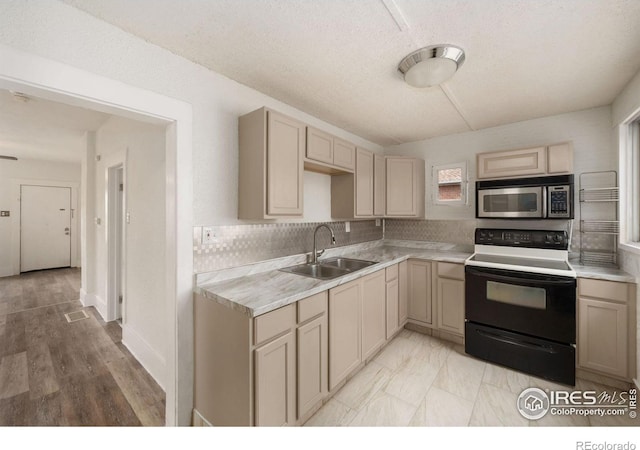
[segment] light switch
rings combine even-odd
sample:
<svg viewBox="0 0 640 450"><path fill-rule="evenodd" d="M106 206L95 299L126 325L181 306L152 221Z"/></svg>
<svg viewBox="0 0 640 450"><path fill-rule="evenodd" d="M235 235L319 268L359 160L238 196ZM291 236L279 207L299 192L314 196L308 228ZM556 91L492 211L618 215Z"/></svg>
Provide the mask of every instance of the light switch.
<svg viewBox="0 0 640 450"><path fill-rule="evenodd" d="M10 211L0 211L0 217L9 217L10 215Z"/></svg>

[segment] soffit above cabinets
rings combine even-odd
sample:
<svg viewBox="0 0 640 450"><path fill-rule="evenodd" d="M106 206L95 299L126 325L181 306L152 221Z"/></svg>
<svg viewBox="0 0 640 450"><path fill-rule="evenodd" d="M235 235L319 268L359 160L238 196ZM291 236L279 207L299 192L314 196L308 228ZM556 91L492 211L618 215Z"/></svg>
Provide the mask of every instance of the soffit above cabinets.
<svg viewBox="0 0 640 450"><path fill-rule="evenodd" d="M363 0L354 1L238 0L161 0L63 0L68 3L144 39L355 134L381 145L397 144L610 104L640 68L640 4L637 0ZM415 90L404 83L396 68L403 56L424 46L447 43L464 48L466 62L449 82L424 90Z"/></svg>

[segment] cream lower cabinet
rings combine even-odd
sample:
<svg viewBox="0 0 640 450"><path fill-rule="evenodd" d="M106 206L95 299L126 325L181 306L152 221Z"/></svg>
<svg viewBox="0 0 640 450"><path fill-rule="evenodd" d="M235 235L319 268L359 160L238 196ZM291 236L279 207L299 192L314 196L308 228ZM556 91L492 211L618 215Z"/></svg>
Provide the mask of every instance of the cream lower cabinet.
<svg viewBox="0 0 640 450"><path fill-rule="evenodd" d="M601 280L579 278L578 283L578 324L577 335L578 367L621 378L628 379L633 378L635 367L635 285Z"/></svg>
<svg viewBox="0 0 640 450"><path fill-rule="evenodd" d="M407 268L408 274L408 319L420 325L431 327L433 324L432 311L432 264L430 261L414 260L408 260L408 264Z"/></svg>
<svg viewBox="0 0 640 450"><path fill-rule="evenodd" d="M289 333L255 350L254 374L255 380L255 426L281 426L295 424L296 416L295 391L296 391L295 340L293 332Z"/></svg>
<svg viewBox="0 0 640 450"><path fill-rule="evenodd" d="M195 295L194 310L195 342L195 372L194 407L198 417L215 426L272 426L293 425L303 422L322 402L328 393L328 338L327 313L328 293L325 291L254 318L199 295Z"/></svg>
<svg viewBox="0 0 640 450"><path fill-rule="evenodd" d="M386 324L385 271L381 270L329 290L329 389L331 392L370 356L383 346L386 341Z"/></svg>
<svg viewBox="0 0 640 450"><path fill-rule="evenodd" d="M381 270L361 278L362 288L362 359L366 360L385 344L386 340L386 317L387 313L386 302L386 293L385 270Z"/></svg>
<svg viewBox="0 0 640 450"><path fill-rule="evenodd" d="M397 264L386 269L386 339L389 340L394 336L401 327L399 317L400 310L399 297L399 284L398 280L399 274L399 268Z"/></svg>
<svg viewBox="0 0 640 450"><path fill-rule="evenodd" d="M329 290L329 390L332 390L354 370L359 366L362 360L361 345L361 318L362 286L359 279Z"/></svg>
<svg viewBox="0 0 640 450"><path fill-rule="evenodd" d="M442 330L462 336L464 335L465 299L464 266L461 264L455 264L443 262L436 262L436 271L437 327Z"/></svg>
<svg viewBox="0 0 640 450"><path fill-rule="evenodd" d="M408 292L409 288L408 275L408 261L404 261L398 264L398 326L403 327L408 319L409 294Z"/></svg>

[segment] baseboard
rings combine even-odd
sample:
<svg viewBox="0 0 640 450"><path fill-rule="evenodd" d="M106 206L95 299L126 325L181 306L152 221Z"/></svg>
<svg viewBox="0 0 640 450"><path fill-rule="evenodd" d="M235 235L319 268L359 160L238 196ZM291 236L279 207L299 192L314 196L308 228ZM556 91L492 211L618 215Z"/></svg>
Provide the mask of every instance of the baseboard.
<svg viewBox="0 0 640 450"><path fill-rule="evenodd" d="M195 408L193 409L192 426L197 427L212 427L212 423L208 422Z"/></svg>
<svg viewBox="0 0 640 450"><path fill-rule="evenodd" d="M86 294L89 296L93 297L93 305L97 310L103 319L104 320L106 321L107 317L108 308L107 306L107 302L101 298L101 297L94 294Z"/></svg>
<svg viewBox="0 0 640 450"><path fill-rule="evenodd" d="M127 348L147 371L153 377L163 390L165 389L166 363L165 358L154 349L135 331L129 326L124 324L122 328L122 342Z"/></svg>
<svg viewBox="0 0 640 450"><path fill-rule="evenodd" d="M93 294L87 293L85 289L81 288L79 292L80 294L80 300L82 304L84 307L95 306L95 295Z"/></svg>

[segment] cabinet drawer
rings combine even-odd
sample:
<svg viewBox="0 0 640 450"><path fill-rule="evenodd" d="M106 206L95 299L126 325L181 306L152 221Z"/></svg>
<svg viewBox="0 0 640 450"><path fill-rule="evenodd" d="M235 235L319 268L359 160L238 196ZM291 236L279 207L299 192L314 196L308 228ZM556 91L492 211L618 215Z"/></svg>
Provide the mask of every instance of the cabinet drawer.
<svg viewBox="0 0 640 450"><path fill-rule="evenodd" d="M299 301L297 304L298 308L297 313L298 324L304 322L312 318L325 313L327 309L327 299L328 293L326 291L314 295Z"/></svg>
<svg viewBox="0 0 640 450"><path fill-rule="evenodd" d="M441 262L437 262L437 273L439 277L450 278L460 280L464 280L464 265L460 264Z"/></svg>
<svg viewBox="0 0 640 450"><path fill-rule="evenodd" d="M283 333L291 329L295 324L295 304L291 304L260 316L254 319L254 345L258 345Z"/></svg>
<svg viewBox="0 0 640 450"><path fill-rule="evenodd" d="M386 281L388 282L397 279L398 275L398 265L396 264L394 265L386 268Z"/></svg>
<svg viewBox="0 0 640 450"><path fill-rule="evenodd" d="M593 279L578 278L578 285L579 295L581 296L611 300L626 303L628 300L628 285L627 283Z"/></svg>

